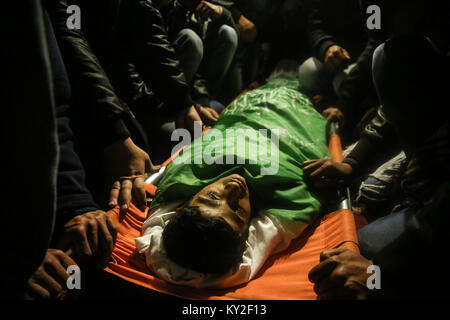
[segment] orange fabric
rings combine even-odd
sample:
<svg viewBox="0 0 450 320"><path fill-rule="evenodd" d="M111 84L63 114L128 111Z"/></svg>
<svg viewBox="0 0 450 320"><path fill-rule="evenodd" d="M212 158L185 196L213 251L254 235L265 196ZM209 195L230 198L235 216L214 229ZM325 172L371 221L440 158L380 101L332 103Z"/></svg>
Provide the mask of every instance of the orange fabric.
<svg viewBox="0 0 450 320"><path fill-rule="evenodd" d="M340 137L337 133L332 133L329 138L329 141L328 146L333 160L338 162L342 162L343 160L342 146L341 142Z"/></svg>
<svg viewBox="0 0 450 320"><path fill-rule="evenodd" d="M134 238L141 236L142 227L148 212L142 212L132 204L123 221L118 221L118 207L108 212L115 221L118 227L117 241L112 254L112 260L105 269L108 272L136 284L159 292L190 299L226 299L255 300L259 299L270 300L299 300L316 299L317 297L313 289L313 285L308 279L309 270L319 263L319 255L324 250L342 247L358 252L356 228L353 213L349 210L340 210L324 216L318 223L307 228L300 237L294 240L288 249L269 258L254 279L243 285L225 290L198 289L170 284L152 275L145 262L145 256L137 252ZM340 136L332 133L329 140L329 148L333 160L341 162L343 160ZM146 190L150 195L154 195L157 188L152 185L146 184ZM162 164L166 166L181 150L179 151Z"/></svg>
<svg viewBox="0 0 450 320"><path fill-rule="evenodd" d="M154 197L156 193L157 187L152 184L147 184L146 182L145 186L145 190L149 195Z"/></svg>
<svg viewBox="0 0 450 320"><path fill-rule="evenodd" d="M281 253L274 255L268 259L262 269L252 281L239 287L223 290L216 290L198 289L173 285L159 279L152 275L145 263L145 257L137 252L134 239L141 235L142 225L146 218L146 213L140 211L133 204L122 222L118 223L118 207L108 212L118 224L118 230L117 241L112 256L112 260L105 270L124 279L141 286L164 293L188 299L276 299L290 300L295 299L316 299L316 295L313 290L313 285L308 279L308 273L310 269L319 263L319 254L324 250L340 247L346 247L358 253L356 230L352 211L343 210L328 214L315 226L310 226L299 238L295 239L287 250Z"/></svg>

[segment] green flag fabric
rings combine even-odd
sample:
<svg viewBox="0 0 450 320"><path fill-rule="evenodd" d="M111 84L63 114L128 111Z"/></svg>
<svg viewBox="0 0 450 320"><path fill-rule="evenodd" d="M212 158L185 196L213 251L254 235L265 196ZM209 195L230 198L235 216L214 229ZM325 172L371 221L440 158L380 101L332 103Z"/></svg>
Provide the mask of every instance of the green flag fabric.
<svg viewBox="0 0 450 320"><path fill-rule="evenodd" d="M286 75L281 75L266 84L243 95L227 108L213 127L202 137L195 140L167 167L151 206L153 208L165 203L176 201L183 201L194 195L204 187L219 179L234 173L239 173L246 179L258 207L266 210L271 214L289 219L308 223L318 215L321 207L319 197L310 191L304 180L301 165L303 161L330 156L327 146L328 132L327 121L316 111L307 96L301 93L297 79Z"/></svg>

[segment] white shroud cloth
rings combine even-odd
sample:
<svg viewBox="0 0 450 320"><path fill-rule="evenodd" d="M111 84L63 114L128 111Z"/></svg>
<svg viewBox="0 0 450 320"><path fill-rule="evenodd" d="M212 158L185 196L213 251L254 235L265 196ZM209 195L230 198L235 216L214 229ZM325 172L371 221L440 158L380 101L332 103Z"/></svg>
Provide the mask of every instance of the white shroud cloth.
<svg viewBox="0 0 450 320"><path fill-rule="evenodd" d="M159 278L175 284L199 288L230 288L248 282L255 276L269 256L286 249L292 240L300 235L307 225L302 222L295 222L272 215L263 210L259 212L258 216L252 219L249 228L248 237L242 260L238 265L225 274L219 275L206 274L181 267L167 257L162 241L162 235L164 228L176 213L175 209L182 203L177 202L159 207L144 223L141 237L135 239L138 250L146 256L146 263Z"/></svg>

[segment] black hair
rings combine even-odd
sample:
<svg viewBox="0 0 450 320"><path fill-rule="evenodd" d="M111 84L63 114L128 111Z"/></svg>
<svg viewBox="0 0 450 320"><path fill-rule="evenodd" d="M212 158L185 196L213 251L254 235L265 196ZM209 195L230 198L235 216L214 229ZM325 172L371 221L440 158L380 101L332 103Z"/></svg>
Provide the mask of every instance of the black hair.
<svg viewBox="0 0 450 320"><path fill-rule="evenodd" d="M221 218L217 217L206 217L202 215L198 207L191 207L187 205L180 208L177 213L166 226L163 232L163 243L168 257L180 266L196 271L211 274L221 274L225 273L235 265L241 261L248 233L241 234L232 229L230 225Z"/></svg>

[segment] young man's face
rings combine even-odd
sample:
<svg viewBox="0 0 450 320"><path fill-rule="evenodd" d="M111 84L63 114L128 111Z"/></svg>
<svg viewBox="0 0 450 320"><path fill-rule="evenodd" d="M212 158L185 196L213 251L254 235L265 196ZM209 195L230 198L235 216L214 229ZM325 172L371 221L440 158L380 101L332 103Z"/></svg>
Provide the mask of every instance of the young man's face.
<svg viewBox="0 0 450 320"><path fill-rule="evenodd" d="M223 178L205 187L193 197L189 205L198 207L202 215L209 217L219 217L224 219L237 233L244 234L249 225L251 217L250 195L246 181L243 177L237 174L234 174Z"/></svg>

